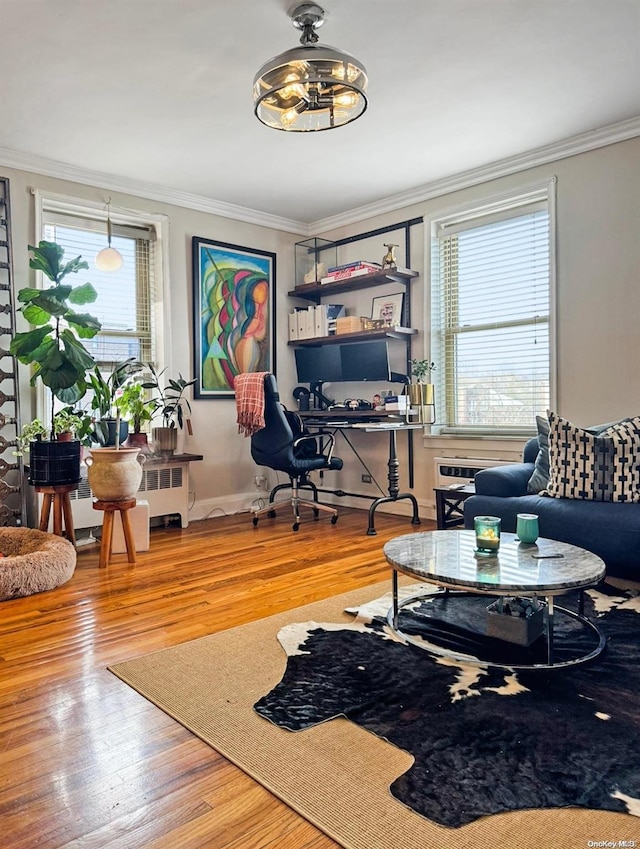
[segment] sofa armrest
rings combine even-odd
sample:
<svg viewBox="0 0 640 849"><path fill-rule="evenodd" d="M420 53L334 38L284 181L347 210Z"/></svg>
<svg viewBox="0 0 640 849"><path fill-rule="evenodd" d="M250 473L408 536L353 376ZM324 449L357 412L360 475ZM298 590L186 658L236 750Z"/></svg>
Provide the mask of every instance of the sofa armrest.
<svg viewBox="0 0 640 849"><path fill-rule="evenodd" d="M481 470L475 476L475 486L477 494L504 497L514 497L527 495L527 484L534 470L534 463L515 463Z"/></svg>

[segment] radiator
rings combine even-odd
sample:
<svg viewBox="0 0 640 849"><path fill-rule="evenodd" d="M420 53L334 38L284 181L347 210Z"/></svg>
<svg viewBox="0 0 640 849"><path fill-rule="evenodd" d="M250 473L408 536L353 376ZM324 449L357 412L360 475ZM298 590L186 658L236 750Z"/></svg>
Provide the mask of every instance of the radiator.
<svg viewBox="0 0 640 849"><path fill-rule="evenodd" d="M189 493L189 483L188 462L178 463L174 461L170 464L154 464L143 470L142 481L137 495L144 493L144 499L149 503L149 517L180 515L182 528L188 527ZM102 525L103 512L94 510L92 506L93 495L87 479L83 478L78 485L78 489L70 494L71 506L75 530ZM37 507L39 516L42 504L42 495L38 495Z"/></svg>
<svg viewBox="0 0 640 849"><path fill-rule="evenodd" d="M488 468L513 463L513 460L503 460L496 458L435 457L434 461L435 469L435 487L441 488L449 486L454 487L473 483L476 472Z"/></svg>

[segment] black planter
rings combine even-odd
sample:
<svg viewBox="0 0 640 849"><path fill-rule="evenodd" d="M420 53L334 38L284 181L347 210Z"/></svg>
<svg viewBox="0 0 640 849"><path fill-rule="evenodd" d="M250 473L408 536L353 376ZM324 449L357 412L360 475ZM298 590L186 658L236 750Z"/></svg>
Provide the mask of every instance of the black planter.
<svg viewBox="0 0 640 849"><path fill-rule="evenodd" d="M60 441L32 441L30 445L29 474L28 482L35 486L50 486L75 484L81 481L80 469L81 445L80 440Z"/></svg>

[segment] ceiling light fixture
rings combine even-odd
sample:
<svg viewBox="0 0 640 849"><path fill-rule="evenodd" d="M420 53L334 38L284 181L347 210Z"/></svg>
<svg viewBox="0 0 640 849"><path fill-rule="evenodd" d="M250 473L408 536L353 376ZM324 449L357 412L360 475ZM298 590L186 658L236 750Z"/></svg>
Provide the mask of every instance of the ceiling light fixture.
<svg viewBox="0 0 640 849"><path fill-rule="evenodd" d="M108 272L115 271L121 268L123 264L123 259L121 254L116 249L111 247L112 231L110 216L110 207L111 197L107 202L107 231L108 247L104 248L97 253L95 259L95 265L99 270Z"/></svg>
<svg viewBox="0 0 640 849"><path fill-rule="evenodd" d="M267 126L288 132L311 132L331 129L352 122L363 114L367 107L366 91L368 83L367 73L363 64L349 54L327 45L317 45L318 36L315 30L324 23L324 10L314 3L303 3L292 8L289 13L293 26L303 31L300 40L302 46L293 48L266 62L255 76L253 85L255 112L258 119Z"/></svg>

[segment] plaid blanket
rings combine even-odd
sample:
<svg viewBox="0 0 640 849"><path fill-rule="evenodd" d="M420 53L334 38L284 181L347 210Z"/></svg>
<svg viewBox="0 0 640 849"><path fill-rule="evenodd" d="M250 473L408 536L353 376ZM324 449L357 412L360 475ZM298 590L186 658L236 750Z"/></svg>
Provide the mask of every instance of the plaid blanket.
<svg viewBox="0 0 640 849"><path fill-rule="evenodd" d="M236 402L238 431L248 437L265 427L264 410L265 399L264 394L264 380L268 372L245 373L235 376L234 383Z"/></svg>

